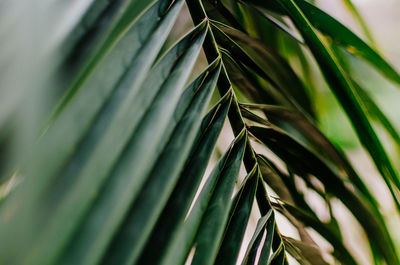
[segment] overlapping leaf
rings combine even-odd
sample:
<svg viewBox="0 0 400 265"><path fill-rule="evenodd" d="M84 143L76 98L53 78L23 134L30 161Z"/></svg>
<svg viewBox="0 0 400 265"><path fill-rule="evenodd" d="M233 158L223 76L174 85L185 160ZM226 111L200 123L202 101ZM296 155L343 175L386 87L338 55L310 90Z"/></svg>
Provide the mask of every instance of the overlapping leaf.
<svg viewBox="0 0 400 265"><path fill-rule="evenodd" d="M231 211L229 222L226 229L223 241L222 242L216 259L215 264L236 264L240 248L244 238L244 234L250 217L260 174L259 168L256 166L249 174L246 178L242 186L236 195Z"/></svg>
<svg viewBox="0 0 400 265"><path fill-rule="evenodd" d="M176 186L169 199L148 241L139 261L139 264L157 264L163 260L164 256L171 255L174 247L179 242L175 240L184 222L209 161L212 151L222 127L228 111L231 100L231 94L229 93L223 97L219 103L211 110L203 120L199 135L193 146L189 161L187 163ZM154 249L157 249L157 255L154 255Z"/></svg>
<svg viewBox="0 0 400 265"><path fill-rule="evenodd" d="M314 27L327 36L335 42L345 47L349 52L366 60L385 76L398 84L400 83L400 76L396 70L373 49L354 33L328 14L304 0L295 0L294 2L298 7L310 23ZM285 10L287 9L280 4L281 1L274 1L246 0L244 2L279 13L291 16L291 11Z"/></svg>
<svg viewBox="0 0 400 265"><path fill-rule="evenodd" d="M52 128L46 135L40 143L38 153L34 154L42 164L30 160L32 168L28 165L30 176L21 188L17 191L15 200L10 200L7 206L11 208L18 204L18 200L29 198L28 203L23 205L25 210L20 209L14 218L18 222L13 222L13 226L17 227L23 223L28 221L24 216L37 216L43 219L43 213L32 213L34 208L41 204L38 196L47 185L53 174L57 172L64 161L71 153L77 145L84 134L86 128L91 125L90 120L93 120L106 98L99 94L99 89L94 90L90 89L82 90L88 97L87 101L81 94L71 105L69 109L63 113ZM132 67L125 73L123 78L118 84L118 90L123 92L114 94L112 99L102 111L103 114L98 120L94 130L91 132L93 136L99 133L98 137L108 134L108 140L102 141L103 147L107 149L106 153L102 152L97 152L98 158L91 157L93 162L105 155L112 157L113 155L108 146L118 147L115 151L123 147L125 139L120 134L120 146L116 145L113 139L114 131L124 127L129 115L130 108L138 108L138 106L130 104L132 100L139 99L136 94L141 84L144 80L145 75L153 63L146 50L151 51L154 60L161 45L158 39L163 36L165 38L180 8L182 2L176 2L160 25L158 26L158 30L154 31L142 47L142 53L138 54L132 63ZM103 132L102 128L107 125L110 116L114 117L113 122L122 123L122 127L119 125L115 127L111 126L107 133ZM35 232L27 226L23 225L24 229L1 231L5 233L22 233L26 228L29 234ZM89 146L97 143L99 138L89 138L86 144ZM105 90L112 91L113 86L110 84L103 84ZM131 124L131 130L125 130L125 138L129 136L135 124ZM85 170L97 170L95 164L91 169L90 164L85 166ZM185 58L190 58L188 64L193 64L195 57L189 55ZM185 50L188 44L184 42L179 46L181 50ZM85 150L85 145L84 143L83 148L84 157L93 150ZM102 165L109 167L115 158ZM118 104L121 96L124 101L125 106ZM91 178L98 176L90 173L86 172L86 175ZM86 194L90 196L83 188L78 194ZM78 125L80 130L76 130L70 124ZM145 60L145 64L137 65L141 60ZM79 197L69 196L70 200L74 200ZM34 178L36 173L41 178ZM16 258L10 251L11 257ZM6 259L6 255L2 255L2 258ZM58 151L56 156L53 150ZM185 78L183 78L181 83L185 82ZM64 141L59 141L61 136ZM89 100L92 104L86 104ZM53 163L45 163L50 160ZM108 174L104 170L103 175ZM75 211L74 207L69 211ZM124 121L123 115L127 116ZM129 92L127 97L125 91ZM74 222L71 222L72 229ZM151 100L144 94L143 96ZM76 123L80 120L80 125ZM30 238L28 233L26 238ZM29 224L34 225L33 221ZM18 194L24 195L18 197ZM9 245L12 246L12 240ZM52 244L54 247L58 244ZM58 253L52 253L53 256ZM75 119L79 116L79 120ZM81 175L85 175L84 171ZM101 180L97 183L101 184ZM95 186L90 185L95 189Z"/></svg>
<svg viewBox="0 0 400 265"><path fill-rule="evenodd" d="M394 254L393 249L389 249L389 246L393 246L391 239L383 224L381 219L373 214L372 210L368 207L349 188L345 186L341 179L317 156L311 152L294 140L280 131L273 128L255 127L250 127L249 131L284 161L297 174L306 177L309 173L318 178L324 185L327 192L333 194L341 200L350 210L364 228L372 243L382 241L381 245L385 245L385 248L381 248L377 245L382 256L389 260L394 260L397 258ZM281 146L285 146L284 150Z"/></svg>
<svg viewBox="0 0 400 265"><path fill-rule="evenodd" d="M275 27L267 24L263 17L289 33L295 40L288 38L291 53L300 52L299 41L310 49L332 89L348 115L362 143L369 152L394 195L400 186L396 173L368 119L378 119L395 141L399 140L398 133L368 94L355 83L356 78L344 72L337 58L325 44L321 33L350 52L368 61L391 80L400 83L400 76L379 54L336 20L304 0L244 1L186 1L196 27L163 55L159 54L182 8L183 0L120 0L114 1L88 0L81 3L79 11L64 30L49 31L48 37L59 32L59 38L46 44L49 54L61 53L48 64L55 66L47 75L54 75L58 91L68 90L54 111L45 130L14 177L23 182L2 202L0 217L0 237L8 244L0 249L0 263L9 265L94 264L238 264L288 264L287 251L302 264L327 264L306 228L311 227L334 247L332 254L342 264L357 265L352 253L344 244L340 227L332 210L331 197L339 198L367 233L374 257L390 264L398 264L396 251L376 201L341 150L330 143L315 124L309 78L303 83L292 68L291 54L282 52ZM198 189L227 115L236 138L214 168L203 187ZM315 191L328 206L330 221L321 221L303 194L308 189ZM282 236L275 218L276 211L280 211L298 230L301 241ZM262 216L248 245L242 246L255 201ZM251 140L258 141L275 154L286 166L286 172L265 155L254 153ZM202 45L210 65L187 86ZM217 81L222 99L203 117ZM236 194L234 189L242 162L248 174ZM69 13L78 1L65 4L65 13L56 0L55 10L61 15ZM282 17L287 16L294 22L304 41L295 34ZM265 184L272 188L280 198L270 201ZM256 104L240 104L234 91L241 91L244 99ZM248 247L243 260L238 260L241 247ZM57 30L62 23L58 22L46 28ZM259 110L267 119L252 113L251 109ZM1 135L2 144L13 131ZM43 91L54 84L49 81Z"/></svg>
<svg viewBox="0 0 400 265"><path fill-rule="evenodd" d="M230 197L232 195L235 179L238 175L241 161L243 156L247 136L244 130L235 140L234 144L230 146L228 150L213 169L201 191L184 223L172 241L164 258L160 264L166 265L173 263L183 265L192 246L196 246L196 251L192 261L201 264L213 264L217 254L219 243L222 239L225 225L228 220L229 211L231 203ZM209 225L211 221L214 225Z"/></svg>

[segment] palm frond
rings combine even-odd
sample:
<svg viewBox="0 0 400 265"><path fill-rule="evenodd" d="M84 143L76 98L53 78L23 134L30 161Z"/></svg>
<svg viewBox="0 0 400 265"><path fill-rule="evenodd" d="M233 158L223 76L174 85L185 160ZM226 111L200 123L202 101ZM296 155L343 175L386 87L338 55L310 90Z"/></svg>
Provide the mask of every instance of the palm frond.
<svg viewBox="0 0 400 265"><path fill-rule="evenodd" d="M302 0L240 1L180 0L95 0L62 2L58 1L33 1L43 12L22 10L23 5L16 3L0 4L16 14L52 15L37 21L41 28L31 46L18 41L31 27L25 17L14 32L10 26L18 22L8 16L0 17L0 37L11 31L9 43L0 49L0 83L3 87L0 116L0 236L0 264L14 265L179 264L254 264L283 265L294 263L311 265L344 264L399 264L397 240L382 209L382 197L387 197L400 209L400 178L376 125L380 125L400 150L400 137L395 125L385 114L371 93L360 85L360 77L348 66L348 53L368 63L393 83L400 84L400 76L393 66L373 47L314 3ZM313 80L312 65L317 65L328 86L347 116L360 142L379 172L376 176L391 196L376 194L342 147L330 139L319 126L318 87ZM346 230L337 211L341 207L366 237L357 252L348 244ZM370 42L374 46L372 34L350 0L345 2ZM185 33L175 26L190 18L194 25ZM321 211L309 197L310 193L323 204ZM16 69L22 65L23 80L17 80ZM288 225L295 231L294 235L286 234ZM330 249L322 248L320 242L330 245ZM233 137L223 128L230 127Z"/></svg>

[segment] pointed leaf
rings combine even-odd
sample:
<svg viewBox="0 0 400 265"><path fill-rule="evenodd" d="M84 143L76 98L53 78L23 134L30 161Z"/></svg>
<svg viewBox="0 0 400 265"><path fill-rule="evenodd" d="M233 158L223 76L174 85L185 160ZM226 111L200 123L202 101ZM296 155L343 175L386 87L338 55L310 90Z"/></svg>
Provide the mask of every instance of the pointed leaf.
<svg viewBox="0 0 400 265"><path fill-rule="evenodd" d="M31 240L36 240L37 229L30 226L36 227L35 222L42 222L49 219L43 217L44 212L37 211L37 207L44 207L43 202L38 199L53 177L61 168L67 159L77 147L85 133L91 126L93 121L112 91L119 77L113 76L114 80L111 84L103 81L100 84L95 80L86 87L81 92L68 106L68 110L63 113L52 127L38 143L38 148L34 149L26 167L22 169L22 173L29 176L14 194L13 198L8 200L1 214L11 211L6 209L14 209L15 214L11 217L1 220L2 224L6 222L13 226L2 225L0 232L3 238L10 238L7 248L1 248L0 260L28 258L28 254L23 257L19 255L14 255L11 249L21 251L24 247L29 247ZM130 67L124 77L125 82L119 83L124 89L137 90L140 86L154 61L157 54L162 45L161 40L166 38L182 4L180 0L159 22L157 28L144 42L140 41L136 48L140 52L132 59ZM123 54L114 58L119 63L125 59ZM124 73L127 69L123 67L118 74ZM132 34L136 36L138 28ZM24 236L16 236L19 232ZM16 241L23 238L23 242ZM21 200L27 203L20 204ZM57 254L49 252L52 256ZM15 207L20 207L16 212ZM52 246L58 245L52 242ZM17 264L17 261L10 263ZM131 37L128 33L127 38Z"/></svg>
<svg viewBox="0 0 400 265"><path fill-rule="evenodd" d="M141 264L158 264L166 254L170 246L174 244L174 240L183 224L202 178L205 171L213 149L223 125L230 105L231 97L230 93L224 96L221 100L207 115L203 120L199 135L193 147L190 158L176 186L155 227L139 262ZM155 248L157 251L157 255L154 255Z"/></svg>
<svg viewBox="0 0 400 265"><path fill-rule="evenodd" d="M373 214L372 210L354 193L354 190L350 190L338 176L317 156L308 150L303 146L288 136L274 128L250 127L249 131L262 142L286 163L296 173L301 176L305 176L311 174L318 178L324 185L327 192L332 194L339 198L353 214L362 226L372 242L380 242L386 246L392 246L392 241L381 219ZM390 258L393 254L390 249L385 248L380 250Z"/></svg>
<svg viewBox="0 0 400 265"><path fill-rule="evenodd" d="M250 216L255 195L260 174L258 167L255 167L253 171L250 172L246 178L244 183L234 199L234 203L232 206L232 213L226 229L225 234L216 259L215 264L236 264L239 251L243 241L244 235L248 222Z"/></svg>
<svg viewBox="0 0 400 265"><path fill-rule="evenodd" d="M229 51L236 62L241 62L251 69L261 77L266 79L270 78L273 86L276 86L291 104L304 110L308 113L313 116L310 99L304 86L288 63L278 54L264 45L259 41L251 37L244 33L229 27L220 23L212 23L213 32L219 45L220 45Z"/></svg>
<svg viewBox="0 0 400 265"><path fill-rule="evenodd" d="M350 120L361 143L367 150L391 192L397 206L400 208L393 185L398 189L400 188L400 179L393 167L387 154L369 121L366 115L365 105L362 103L357 94L354 86L344 72L331 51L317 34L310 23L293 0L279 1L287 10L297 27L304 37L306 42L318 63L332 91L343 108ZM394 262L395 256L392 251L387 252L387 258Z"/></svg>
<svg viewBox="0 0 400 265"><path fill-rule="evenodd" d="M287 251L301 264L304 265L328 265L328 264L323 258L321 255L320 251L316 246L288 237L283 237Z"/></svg>
<svg viewBox="0 0 400 265"><path fill-rule="evenodd" d="M317 127L312 120L302 113L284 107L269 105L245 104L240 106L244 108L261 110L265 113L271 123L278 126L283 130L288 131L288 128L293 128L305 138L298 140L303 140L304 144L308 146L309 143L313 150L314 151L321 155L333 163L331 164L339 167L338 173L345 172L347 176L363 194L374 207L378 207L375 199L360 177L354 169L343 152L331 143L321 131ZM260 121L254 119L258 116L253 115L249 112L243 109L243 113L244 117L260 123ZM292 134L295 138L296 134Z"/></svg>
<svg viewBox="0 0 400 265"><path fill-rule="evenodd" d="M62 203L58 205L48 226L39 240L40 245L49 249L50 242L59 241L59 245L52 243L51 248L61 247L71 235L85 213L94 202L106 180L112 174L114 179L130 178L129 186L133 188L128 195L137 193L151 169L174 127L177 121L173 120L174 110L179 99L180 92L188 78L201 47L206 31L203 23L177 45L183 53L176 54L176 50L172 50L172 55L166 57L166 63L172 68L169 75L162 71L161 76L167 76L153 102L152 107L144 114L145 110L140 110L144 115L135 131L133 131L138 119L134 114L139 115L137 110L146 99L146 93L151 93L145 84L139 92L139 95L130 95L125 98L101 140L98 144L79 174L77 183L73 186ZM69 222L61 225L57 220L68 218ZM131 177L134 172L135 178ZM174 55L179 57L173 59ZM119 156L123 158L118 161Z"/></svg>
<svg viewBox="0 0 400 265"><path fill-rule="evenodd" d="M367 44L350 30L331 16L308 2L303 0L295 0L294 2L298 7L310 23L314 27L334 41L344 47L351 53L362 58L368 62L384 75L392 81L400 85L400 75L386 60ZM282 7L279 2L269 2L258 0L245 0L245 2L260 7L291 16L291 12Z"/></svg>
<svg viewBox="0 0 400 265"><path fill-rule="evenodd" d="M228 161L223 172L218 181L201 223L195 239L196 250L192 262L193 265L208 264L213 264L216 258L218 251L229 216L229 212L231 205L231 198L234 186L237 179L247 139L247 135L245 131L237 138L235 148L231 150L234 160Z"/></svg>
<svg viewBox="0 0 400 265"><path fill-rule="evenodd" d="M238 176L240 165L243 155L246 135L244 130L235 140L233 144L219 161L211 173L202 189L200 194L179 232L174 238L169 247L167 254L161 264L165 265L170 264L184 264L186 258L196 237L197 246L201 245L201 252L209 254L213 254L214 258L210 259L202 260L203 261L211 262L215 257L217 249L213 245L218 244L217 239L213 242L205 242L200 240L206 240L216 236L220 237L223 232L223 224L229 213L230 198L232 191L228 192L228 189L223 193L218 191L224 191L223 188L230 188L233 184L232 179ZM228 208L225 207L217 212L221 215L212 221L216 222L214 227L206 226L206 222L212 218L212 208L208 208L212 205L217 206L217 199L225 195L229 198L219 204L228 204ZM211 235L206 232L213 232L207 229L216 229L220 233ZM205 243L212 243L209 245L202 245ZM206 233L201 233L202 229ZM200 259L204 256L199 256Z"/></svg>
<svg viewBox="0 0 400 265"><path fill-rule="evenodd" d="M219 59L214 64L209 67L198 79L194 81L193 86L197 85L197 89L189 88L189 91L197 91L192 101L172 134L168 143L158 159L134 203L130 205L131 199L120 196L119 207L124 206L126 212L128 205L131 208L120 229L114 238L105 257L104 264L131 264L135 262L142 250L149 236L179 177L179 174L183 167L201 123L201 117L204 111L207 106L218 77L220 69ZM110 196L111 200L119 194L130 194L130 190L137 190L132 184L124 182L118 184L119 190L114 193L114 196ZM107 187L114 188L114 180ZM173 118L179 120L180 116L175 114ZM181 109L179 105L177 111ZM100 219L103 215L99 214Z"/></svg>
<svg viewBox="0 0 400 265"><path fill-rule="evenodd" d="M263 235L269 231L272 236L273 232L273 228L275 227L266 224L274 224L274 214L272 209L270 209L267 213L267 214L263 216L258 220L255 231L247 247L247 249L244 257L242 263L242 265L248 265L255 264L255 260L257 251L261 243ZM265 244L270 244L267 242L272 242L266 239ZM271 230L266 230L267 225L270 229Z"/></svg>

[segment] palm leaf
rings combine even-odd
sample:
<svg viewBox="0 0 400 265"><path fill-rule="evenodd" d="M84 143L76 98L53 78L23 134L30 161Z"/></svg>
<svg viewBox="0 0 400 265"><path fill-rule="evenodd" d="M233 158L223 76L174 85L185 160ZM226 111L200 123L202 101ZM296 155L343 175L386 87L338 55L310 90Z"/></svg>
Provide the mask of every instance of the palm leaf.
<svg viewBox="0 0 400 265"><path fill-rule="evenodd" d="M5 244L0 249L0 265L105 264L249 264L288 265L292 257L300 264L328 264L332 258L335 263L354 265L366 263L358 260L360 252L371 263L398 264L395 240L380 204L387 194L375 194L365 183L365 174L357 170L342 147L330 141L319 126L320 109L315 100L320 97L311 66L316 62L328 85L347 115L361 143L373 161L397 206L400 181L389 157L372 125L380 125L397 144L400 138L393 123L389 120L370 94L356 83L361 78L350 68L338 47L366 61L393 82L400 84L399 74L377 51L331 16L305 0L243 1L230 0L218 1L202 0L186 1L187 13L182 0L131 0L33 1L26 6L10 1L0 4L0 35L10 42L0 46L0 80L2 86L0 124L0 236ZM366 236L356 252L347 242L348 236L338 210L348 212ZM346 4L372 44L371 34L351 2L346 0ZM328 217L323 217L309 195L317 196ZM299 235L289 236L281 218L285 218ZM329 243L333 250L321 250L321 240ZM20 36L33 36L32 42L20 43ZM30 15L41 20L28 25ZM7 14L21 15L17 20ZM194 25L185 22L191 18Z"/></svg>

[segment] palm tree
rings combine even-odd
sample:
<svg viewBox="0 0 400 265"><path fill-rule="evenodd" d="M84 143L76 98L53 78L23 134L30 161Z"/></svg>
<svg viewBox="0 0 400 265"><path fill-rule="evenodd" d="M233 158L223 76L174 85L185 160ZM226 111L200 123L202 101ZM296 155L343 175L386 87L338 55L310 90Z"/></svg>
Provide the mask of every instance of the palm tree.
<svg viewBox="0 0 400 265"><path fill-rule="evenodd" d="M303 0L189 0L139 0L6 1L1 4L0 33L8 38L0 51L2 92L0 122L1 181L0 206L0 265L99 264L285 264L293 263L308 264L400 264L396 243L377 196L355 169L340 145L331 142L321 130L316 102L317 86L312 69L316 64L328 87L347 116L362 147L369 155L396 206L400 211L400 178L376 131L377 125L384 129L396 145L400 144L400 136L368 91L359 82L360 78L349 63L350 56L365 61L393 83L400 84L400 74L371 46L374 42L365 24L350 1L345 2L362 27L370 45L314 4ZM364 236L360 255L355 252L336 213L338 207L346 211ZM171 31L177 33L177 21L188 16L192 19L194 26L171 46ZM233 132L232 143L223 151L217 143L228 139L226 132L219 138L226 119ZM285 221L297 232L297 238L285 235ZM309 194L324 206L316 208Z"/></svg>

